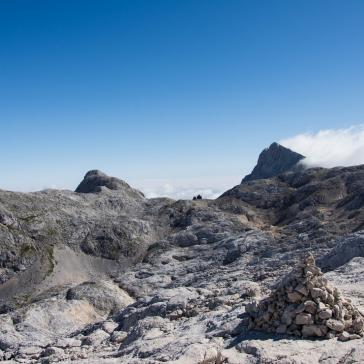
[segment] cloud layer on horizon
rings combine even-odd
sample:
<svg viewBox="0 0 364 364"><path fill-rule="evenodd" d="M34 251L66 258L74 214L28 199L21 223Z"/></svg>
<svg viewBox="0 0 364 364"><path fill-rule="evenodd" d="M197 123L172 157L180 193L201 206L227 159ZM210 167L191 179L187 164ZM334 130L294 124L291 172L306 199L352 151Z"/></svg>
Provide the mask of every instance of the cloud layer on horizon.
<svg viewBox="0 0 364 364"><path fill-rule="evenodd" d="M280 144L306 156L306 158L303 163L311 167L318 166L329 168L339 166L349 166L353 165L364 164L364 125L360 125L344 129L332 129L322 130L316 133L306 133L297 135L280 141Z"/></svg>
<svg viewBox="0 0 364 364"><path fill-rule="evenodd" d="M176 186L167 183L159 187L151 188L144 188L143 191L147 198L165 197L169 197L175 199L192 199L193 196L197 196L199 194L204 198L210 199L214 199L221 195L223 191L219 191L215 189L209 188L198 188L190 187Z"/></svg>

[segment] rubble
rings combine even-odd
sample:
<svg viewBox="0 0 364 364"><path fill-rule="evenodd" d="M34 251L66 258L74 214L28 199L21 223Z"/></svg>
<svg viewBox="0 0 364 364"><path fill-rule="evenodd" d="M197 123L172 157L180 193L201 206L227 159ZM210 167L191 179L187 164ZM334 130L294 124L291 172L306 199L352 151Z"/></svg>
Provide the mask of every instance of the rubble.
<svg viewBox="0 0 364 364"><path fill-rule="evenodd" d="M311 253L301 265L285 278L271 295L257 304L251 304L247 306L247 311L251 317L250 328L270 332L306 337L319 337L329 339L337 336L342 341L360 338L364 335L364 317L351 303L349 299L345 299L337 288L333 287L323 275L320 269L316 266L314 257Z"/></svg>

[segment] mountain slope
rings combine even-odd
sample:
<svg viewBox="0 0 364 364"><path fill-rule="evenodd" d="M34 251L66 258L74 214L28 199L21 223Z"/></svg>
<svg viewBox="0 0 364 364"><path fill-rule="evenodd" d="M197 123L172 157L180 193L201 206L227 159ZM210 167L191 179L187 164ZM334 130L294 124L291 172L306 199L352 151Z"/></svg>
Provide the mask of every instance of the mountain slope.
<svg viewBox="0 0 364 364"><path fill-rule="evenodd" d="M2 303L0 318L0 358L13 358L28 363L48 362L111 363L240 363L279 362L284 355L290 364L298 358L303 363L319 363L320 358L343 357L349 352L355 352L354 362L363 360L363 339L344 344L329 340L323 346L306 339L299 341L273 334L266 336L247 332L247 323L244 319L245 307L254 299L268 294L272 286L309 252L313 252L335 283L345 288L359 308L364 308L361 261L364 251L364 165L346 168L289 170L272 177L255 179L234 187L215 200L177 201L165 198L147 199L123 181L96 171L90 171L75 192L50 190L28 194L0 191L0 298Z"/></svg>

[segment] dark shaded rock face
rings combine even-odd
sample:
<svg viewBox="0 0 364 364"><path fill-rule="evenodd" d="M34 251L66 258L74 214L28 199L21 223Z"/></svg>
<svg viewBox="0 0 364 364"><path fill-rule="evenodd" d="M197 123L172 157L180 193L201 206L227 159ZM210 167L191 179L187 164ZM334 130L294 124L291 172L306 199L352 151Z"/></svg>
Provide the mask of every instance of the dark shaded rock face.
<svg viewBox="0 0 364 364"><path fill-rule="evenodd" d="M259 156L257 165L253 169L252 173L244 177L241 183L245 182L259 179L263 179L273 177L290 170L301 160L305 158L304 156L289 149L284 147L277 143L272 143L270 147L263 150Z"/></svg>
<svg viewBox="0 0 364 364"><path fill-rule="evenodd" d="M82 182L78 186L75 191L79 193L95 193L101 191L101 187L105 187L111 190L132 190L132 188L125 182L117 178L109 176L102 172L98 170L92 170L87 172ZM143 194L138 191L141 195Z"/></svg>

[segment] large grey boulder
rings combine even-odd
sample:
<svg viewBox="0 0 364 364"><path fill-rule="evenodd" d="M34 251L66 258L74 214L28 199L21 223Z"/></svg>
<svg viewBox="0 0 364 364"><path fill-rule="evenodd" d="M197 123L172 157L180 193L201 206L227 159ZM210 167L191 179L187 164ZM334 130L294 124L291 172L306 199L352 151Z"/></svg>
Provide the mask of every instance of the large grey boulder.
<svg viewBox="0 0 364 364"><path fill-rule="evenodd" d="M109 282L100 282L85 282L73 288L69 289L66 296L67 300L84 300L90 303L95 309L104 314L114 313L124 308L135 301L124 291L117 286L114 285Z"/></svg>
<svg viewBox="0 0 364 364"><path fill-rule="evenodd" d="M345 264L355 257L364 257L364 230L353 234L344 238L339 238L335 243L335 247L327 254L318 260L318 263L325 271L329 271L337 268Z"/></svg>

